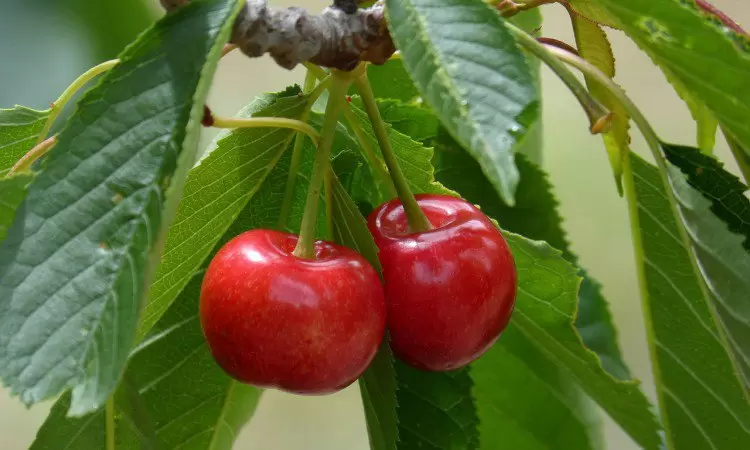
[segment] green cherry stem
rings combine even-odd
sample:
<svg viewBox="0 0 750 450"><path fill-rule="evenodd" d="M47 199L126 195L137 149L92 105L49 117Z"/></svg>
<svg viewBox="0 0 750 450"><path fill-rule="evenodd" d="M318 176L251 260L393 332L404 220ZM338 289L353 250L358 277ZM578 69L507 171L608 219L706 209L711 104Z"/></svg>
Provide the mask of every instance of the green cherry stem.
<svg viewBox="0 0 750 450"><path fill-rule="evenodd" d="M7 173L5 177L9 177L14 174L24 172L29 170L34 162L49 152L57 143L57 136L53 136L38 144L28 152L19 160L15 164Z"/></svg>
<svg viewBox="0 0 750 450"><path fill-rule="evenodd" d="M305 134L298 131L295 135L295 140L289 168L281 210L279 215L278 228L284 230L291 209L292 201L297 177L301 163ZM305 77L303 93L308 94L314 89L317 79L313 73L308 70ZM309 110L308 108L302 116L302 120L306 123Z"/></svg>
<svg viewBox="0 0 750 450"><path fill-rule="evenodd" d="M65 106L73 97L78 91L90 81L99 75L115 67L120 61L116 59L100 64L90 69L78 77L63 93L52 105L50 112L44 127L36 143L37 145L43 142L47 137L54 122L62 112Z"/></svg>
<svg viewBox="0 0 750 450"><path fill-rule="evenodd" d="M233 118L213 116L211 126L223 129L248 128L286 128L301 132L307 135L317 144L320 138L319 133L311 126L307 123L300 120L277 117L238 118Z"/></svg>
<svg viewBox="0 0 750 450"><path fill-rule="evenodd" d="M114 394L112 394L106 402L105 409L105 423L106 445L107 450L116 450L115 427L115 415Z"/></svg>
<svg viewBox="0 0 750 450"><path fill-rule="evenodd" d="M354 133L360 145L364 156L367 161L382 185L387 191L387 195L389 200L396 197L398 195L386 167L373 149L364 131L357 118L351 110L351 108L347 105L343 112L345 119Z"/></svg>
<svg viewBox="0 0 750 450"><path fill-rule="evenodd" d="M329 90L329 96L319 142L318 144L301 225L299 239L293 253L298 258L315 259L314 247L315 231L321 192L323 185L324 178L330 167L330 153L339 117L346 101L345 96L351 82L349 76L334 71Z"/></svg>
<svg viewBox="0 0 750 450"><path fill-rule="evenodd" d="M577 77L557 58L548 51L549 46L540 43L532 36L508 22L506 22L506 26L516 39L518 43L535 56L541 60L551 69L570 90L583 108L590 122L590 130L592 134L597 134L607 132L611 125L611 113L595 99Z"/></svg>
<svg viewBox="0 0 750 450"><path fill-rule="evenodd" d="M370 120L387 167L389 171L398 196L405 210L410 232L421 232L431 230L432 226L417 202L400 167L388 137L386 127L381 115L373 92L365 72L354 81L355 85L361 96L367 113Z"/></svg>

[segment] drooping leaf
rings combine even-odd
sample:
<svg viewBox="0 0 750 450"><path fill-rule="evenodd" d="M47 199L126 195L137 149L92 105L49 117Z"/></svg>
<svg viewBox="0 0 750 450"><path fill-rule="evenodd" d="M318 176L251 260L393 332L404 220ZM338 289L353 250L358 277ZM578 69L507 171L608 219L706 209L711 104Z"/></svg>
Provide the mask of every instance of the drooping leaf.
<svg viewBox="0 0 750 450"><path fill-rule="evenodd" d="M750 305L747 294L750 290L750 251L742 244L748 241L746 218L735 214L747 216L750 202L742 193L746 189L742 186L722 190L719 183L739 182L731 175L723 171L718 163L708 161L711 157L703 156L701 162L712 169L716 180L703 181L703 188L713 188L714 192L695 190L677 167L667 164L667 174L675 197L682 226L686 229L692 256L703 279L717 316L719 325L727 337L729 347L734 355L735 363L743 379L746 390L750 390ZM662 144L666 153L686 164L686 158L696 161L699 156L698 150ZM695 180L699 174L693 174ZM730 207L732 201L737 202Z"/></svg>
<svg viewBox="0 0 750 450"><path fill-rule="evenodd" d="M614 17L625 33L630 37L661 67L667 70L671 76L680 81L696 100L708 107L721 124L746 148L750 148L750 91L747 87L747 75L750 71L750 40L712 15L706 15L693 1L669 0L655 2L651 0L632 0L625 2L618 0L599 0L598 4Z"/></svg>
<svg viewBox="0 0 750 450"><path fill-rule="evenodd" d="M29 174L19 174L6 178L0 175L0 243L4 240L11 225L15 217L17 209L20 207L27 193L28 186L33 179L33 175Z"/></svg>
<svg viewBox="0 0 750 450"><path fill-rule="evenodd" d="M618 192L622 197L622 160L625 154L629 149L630 138L629 133L629 114L620 101L607 89L589 77L586 77L586 83L592 95L611 112L611 129L602 135L614 176ZM576 14L571 14L572 21L576 42L580 56L596 67L612 79L615 75L615 58L608 37L602 28L595 23Z"/></svg>
<svg viewBox="0 0 750 450"><path fill-rule="evenodd" d="M425 100L434 110L443 124L462 146L478 160L484 172L504 199L512 205L518 178L512 150L517 138L524 133L522 115L535 113L537 106L536 95L531 74L524 58L505 26L502 18L493 7L484 2L469 0L386 0L388 24L397 47L401 50L403 63Z"/></svg>
<svg viewBox="0 0 750 450"><path fill-rule="evenodd" d="M39 111L20 106L10 109L0 109L0 177L4 176L17 161L34 146L44 126L50 111Z"/></svg>
<svg viewBox="0 0 750 450"><path fill-rule="evenodd" d="M181 194L185 176L196 156L198 131L205 96L222 47L227 40L241 2L234 0L209 0L197 2L161 20L123 53L120 64L104 76L102 82L83 97L78 109L59 136L58 145L45 157L44 168L29 186L29 192L0 250L0 375L13 392L29 405L73 388L69 414L82 415L97 409L117 386L134 339L138 316L165 232Z"/></svg>
<svg viewBox="0 0 750 450"><path fill-rule="evenodd" d="M638 268L643 279L641 287L649 335L656 384L669 448L680 449L696 449L703 448L724 449L745 448L750 446L750 411L730 357L712 317L708 303L692 267L690 252L683 242L658 170L631 152L632 178L629 182L626 171L626 184L631 183L636 202L631 205L631 220L637 233L634 237Z"/></svg>
<svg viewBox="0 0 750 450"><path fill-rule="evenodd" d="M716 140L716 133L719 125L717 120L713 113L699 100L690 91L680 80L667 69L662 66L662 71L669 82L680 97L688 107L693 118L696 123L696 141L703 154L712 155Z"/></svg>
<svg viewBox="0 0 750 450"><path fill-rule="evenodd" d="M162 260L151 288L149 299L138 330L138 339L142 338L157 321L188 282L238 215L260 187L263 181L275 166L294 135L291 130L274 128L252 128L235 130L218 139L214 148L189 173L183 198L178 208L175 220L169 231ZM302 113L307 99L297 95L298 90L284 93L280 96L267 94L257 99L238 115L247 118L253 115L298 118Z"/></svg>

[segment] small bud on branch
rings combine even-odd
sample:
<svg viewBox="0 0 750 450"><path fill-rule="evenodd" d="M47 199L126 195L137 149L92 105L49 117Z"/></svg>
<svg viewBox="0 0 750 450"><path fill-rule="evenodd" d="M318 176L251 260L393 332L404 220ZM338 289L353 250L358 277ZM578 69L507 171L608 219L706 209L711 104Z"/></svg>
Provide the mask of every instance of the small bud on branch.
<svg viewBox="0 0 750 450"><path fill-rule="evenodd" d="M383 4L379 3L367 9L359 9L350 15L337 8L326 8L318 15L311 14L299 7L281 8L269 7L266 0L248 0L236 20L231 41L246 55L257 58L268 52L280 66L290 69L301 63L309 61L317 65L351 71L362 60L382 65L396 51L386 25ZM169 11L187 4L190 0L161 0L162 6Z"/></svg>

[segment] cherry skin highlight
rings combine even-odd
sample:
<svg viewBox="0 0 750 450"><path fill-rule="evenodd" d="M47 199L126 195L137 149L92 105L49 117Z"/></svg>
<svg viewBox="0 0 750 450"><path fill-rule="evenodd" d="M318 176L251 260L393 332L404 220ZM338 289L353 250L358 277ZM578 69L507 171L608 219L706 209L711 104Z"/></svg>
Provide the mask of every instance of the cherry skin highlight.
<svg viewBox="0 0 750 450"><path fill-rule="evenodd" d="M409 231L405 210L398 199L385 203L370 214L367 223L378 247L383 273L390 344L394 352L401 360L418 369L434 371L447 371L462 367L477 359L495 342L508 323L515 304L517 281L515 263L505 240L490 220L474 206L462 199L436 195L416 195L417 202L433 226L433 230L413 233Z"/></svg>
<svg viewBox="0 0 750 450"><path fill-rule="evenodd" d="M200 300L200 321L212 354L218 364L232 377L243 382L262 387L269 387L300 394L326 394L342 389L355 381L371 362L384 336L386 312L381 281L369 263L353 251L337 245L320 241L315 243L316 259L302 259L292 254L299 238L295 235L268 230L252 230L237 236L220 249L209 265L202 284Z"/></svg>

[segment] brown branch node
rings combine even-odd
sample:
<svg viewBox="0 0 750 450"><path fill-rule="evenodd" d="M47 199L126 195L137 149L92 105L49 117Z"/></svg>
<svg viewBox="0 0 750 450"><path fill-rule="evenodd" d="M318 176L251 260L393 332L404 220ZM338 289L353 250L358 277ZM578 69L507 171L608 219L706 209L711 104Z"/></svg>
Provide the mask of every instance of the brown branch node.
<svg viewBox="0 0 750 450"><path fill-rule="evenodd" d="M282 67L292 69L298 64L309 61L317 65L351 71L361 60L377 64L384 64L396 50L385 23L384 6L381 2L367 9L359 9L350 15L337 8L326 8L318 15L311 14L299 7L279 8L267 6L267 0L248 0L235 21L231 42L236 45L247 56L258 57L268 53ZM169 11L187 4L190 0L161 0L162 5Z"/></svg>

